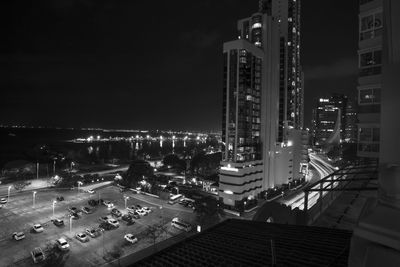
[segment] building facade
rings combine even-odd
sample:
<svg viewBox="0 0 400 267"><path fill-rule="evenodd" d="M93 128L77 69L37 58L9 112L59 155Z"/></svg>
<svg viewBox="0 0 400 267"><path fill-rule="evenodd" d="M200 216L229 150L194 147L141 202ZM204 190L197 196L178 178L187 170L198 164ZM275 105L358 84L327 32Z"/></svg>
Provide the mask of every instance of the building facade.
<svg viewBox="0 0 400 267"><path fill-rule="evenodd" d="M358 141L357 154L359 157L374 158L378 158L380 149L379 145L380 133L380 113L381 107L380 103L381 95L382 55L382 37L383 33L382 0L360 0L359 27L359 43L358 47L359 65L358 92Z"/></svg>
<svg viewBox="0 0 400 267"><path fill-rule="evenodd" d="M347 105L347 96L338 94L334 94L328 98L319 98L317 108L314 109L313 114L313 142L316 147L321 148L328 146L332 144L340 144L345 137L345 129L347 117L346 115L347 111L346 109Z"/></svg>
<svg viewBox="0 0 400 267"><path fill-rule="evenodd" d="M272 187L287 183L291 180L301 178L301 168L304 163L304 145L302 141L303 113L303 89L302 72L300 64L300 1L292 0L260 0L259 5L259 10L249 17L238 21L237 28L238 32L237 40L224 43L223 50L224 64L222 138L225 145L220 171L219 196L225 208L240 211L246 210L250 204L266 190Z"/></svg>
<svg viewBox="0 0 400 267"><path fill-rule="evenodd" d="M357 107L358 107L356 103L353 99L348 98L346 106L345 111L344 133L343 142L348 143L356 143L357 141Z"/></svg>

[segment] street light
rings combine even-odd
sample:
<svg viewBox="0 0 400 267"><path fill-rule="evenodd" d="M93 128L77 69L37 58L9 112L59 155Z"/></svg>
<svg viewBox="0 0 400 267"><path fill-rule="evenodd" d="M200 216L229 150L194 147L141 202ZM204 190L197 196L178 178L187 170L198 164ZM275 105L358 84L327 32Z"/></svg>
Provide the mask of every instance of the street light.
<svg viewBox="0 0 400 267"><path fill-rule="evenodd" d="M78 186L78 193L80 190L80 185L84 184L80 181L77 182Z"/></svg>
<svg viewBox="0 0 400 267"><path fill-rule="evenodd" d="M57 202L58 201L53 201L53 206L52 204L53 210L53 219L54 217L55 205Z"/></svg>
<svg viewBox="0 0 400 267"><path fill-rule="evenodd" d="M36 167L36 174L38 180L39 177L39 162L37 162Z"/></svg>
<svg viewBox="0 0 400 267"><path fill-rule="evenodd" d="M72 233L72 219L73 219L71 215L69 220L70 224L70 233Z"/></svg>
<svg viewBox="0 0 400 267"><path fill-rule="evenodd" d="M130 198L128 196L124 196L125 204L125 210L127 207L127 200Z"/></svg>
<svg viewBox="0 0 400 267"><path fill-rule="evenodd" d="M12 187L13 186L9 186L8 189L8 197L7 202L9 202L10 195L10 191Z"/></svg>
<svg viewBox="0 0 400 267"><path fill-rule="evenodd" d="M33 191L33 207L35 207L35 199L37 192L38 191Z"/></svg>

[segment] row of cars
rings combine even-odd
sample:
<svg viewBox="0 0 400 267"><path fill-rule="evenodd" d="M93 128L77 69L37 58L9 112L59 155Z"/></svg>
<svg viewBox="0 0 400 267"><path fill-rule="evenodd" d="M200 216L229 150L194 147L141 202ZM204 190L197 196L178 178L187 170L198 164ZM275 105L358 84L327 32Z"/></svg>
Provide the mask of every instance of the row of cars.
<svg viewBox="0 0 400 267"><path fill-rule="evenodd" d="M89 242L90 238L88 237L95 238L101 236L103 231L115 229L119 227L119 221L116 219L120 219L126 221L128 225L135 223L134 218L128 214L122 215L121 211L115 208L113 208L110 213L110 215L104 216L99 219L100 223L98 227L94 227L86 228L84 232L80 232L75 234L75 239L83 243ZM68 209L72 218L76 216L79 218L80 214L83 213L89 214L94 212L94 208L92 208L100 203L108 207L114 207L113 203L109 201L104 200L89 200L88 204L93 207L91 208L84 206L79 209L75 207L69 207ZM45 255L40 247L34 249L31 253L34 263L40 262L45 260ZM70 245L65 238L59 238L55 243L58 249L65 251L69 250ZM134 244L138 242L137 237L130 233L124 234L124 240L129 243ZM56 219L52 221L55 225L60 226L64 225L64 220ZM34 232L39 232L43 231L43 227L38 224L33 226Z"/></svg>

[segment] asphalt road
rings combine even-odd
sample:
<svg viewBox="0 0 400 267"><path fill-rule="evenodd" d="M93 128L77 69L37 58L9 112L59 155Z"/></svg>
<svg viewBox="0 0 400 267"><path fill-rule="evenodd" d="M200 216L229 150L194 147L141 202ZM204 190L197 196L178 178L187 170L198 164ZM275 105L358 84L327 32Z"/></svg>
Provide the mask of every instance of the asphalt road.
<svg viewBox="0 0 400 267"><path fill-rule="evenodd" d="M65 257L66 261L65 266L98 266L107 262L104 257L110 261L109 252L118 251L125 255L138 251L153 244L154 240L144 234L149 225L164 223L168 230L156 239L156 243L181 232L171 227L170 222L173 217L179 217L190 222L195 221L195 215L192 210L177 204L169 206L165 201L148 196L134 193L130 191L121 193L117 187L110 186L98 190L99 194L92 195L75 190L49 191L37 192L35 199L35 204L33 208L33 192L22 193L11 197L9 203L0 210L0 255L1 259L0 266L30 266L34 264L29 252L36 247L45 248L47 243L52 242L61 237L65 237L70 244L70 250ZM96 227L100 224L99 217L111 214L109 209L104 206L98 206L93 214L83 214L79 220L72 220L72 232L70 228L67 207L74 206L78 208L87 204L88 199L92 198L96 199L100 196L103 199L112 201L120 211L126 214L124 196L128 196L127 205L137 204L150 207L153 211L148 215L136 220L136 224L128 226L125 222L120 222L120 227L114 230L106 231L101 237L91 238L89 242L83 243L74 238L75 234L84 230L88 227ZM53 216L53 202L58 195L63 195L66 200L56 203L54 210L54 217L64 219L65 226L59 228L50 222ZM139 242L133 245L126 243L123 237L127 232L138 236ZM31 233L30 229L34 223L41 223L45 225L43 233ZM16 241L11 238L11 234L16 231L24 231L26 236L24 240Z"/></svg>

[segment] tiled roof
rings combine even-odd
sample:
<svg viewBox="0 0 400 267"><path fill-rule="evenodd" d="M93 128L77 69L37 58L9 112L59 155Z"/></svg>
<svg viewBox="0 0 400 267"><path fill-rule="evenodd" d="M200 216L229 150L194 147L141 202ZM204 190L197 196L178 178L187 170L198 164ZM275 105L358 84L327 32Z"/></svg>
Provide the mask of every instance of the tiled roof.
<svg viewBox="0 0 400 267"><path fill-rule="evenodd" d="M256 266L271 266L272 261L271 252L271 238L274 243L276 266L346 266L349 250L351 235L350 231L317 227L280 224L275 224L253 221L234 219L229 219L201 233L184 240L171 246L136 263L135 266Z"/></svg>

